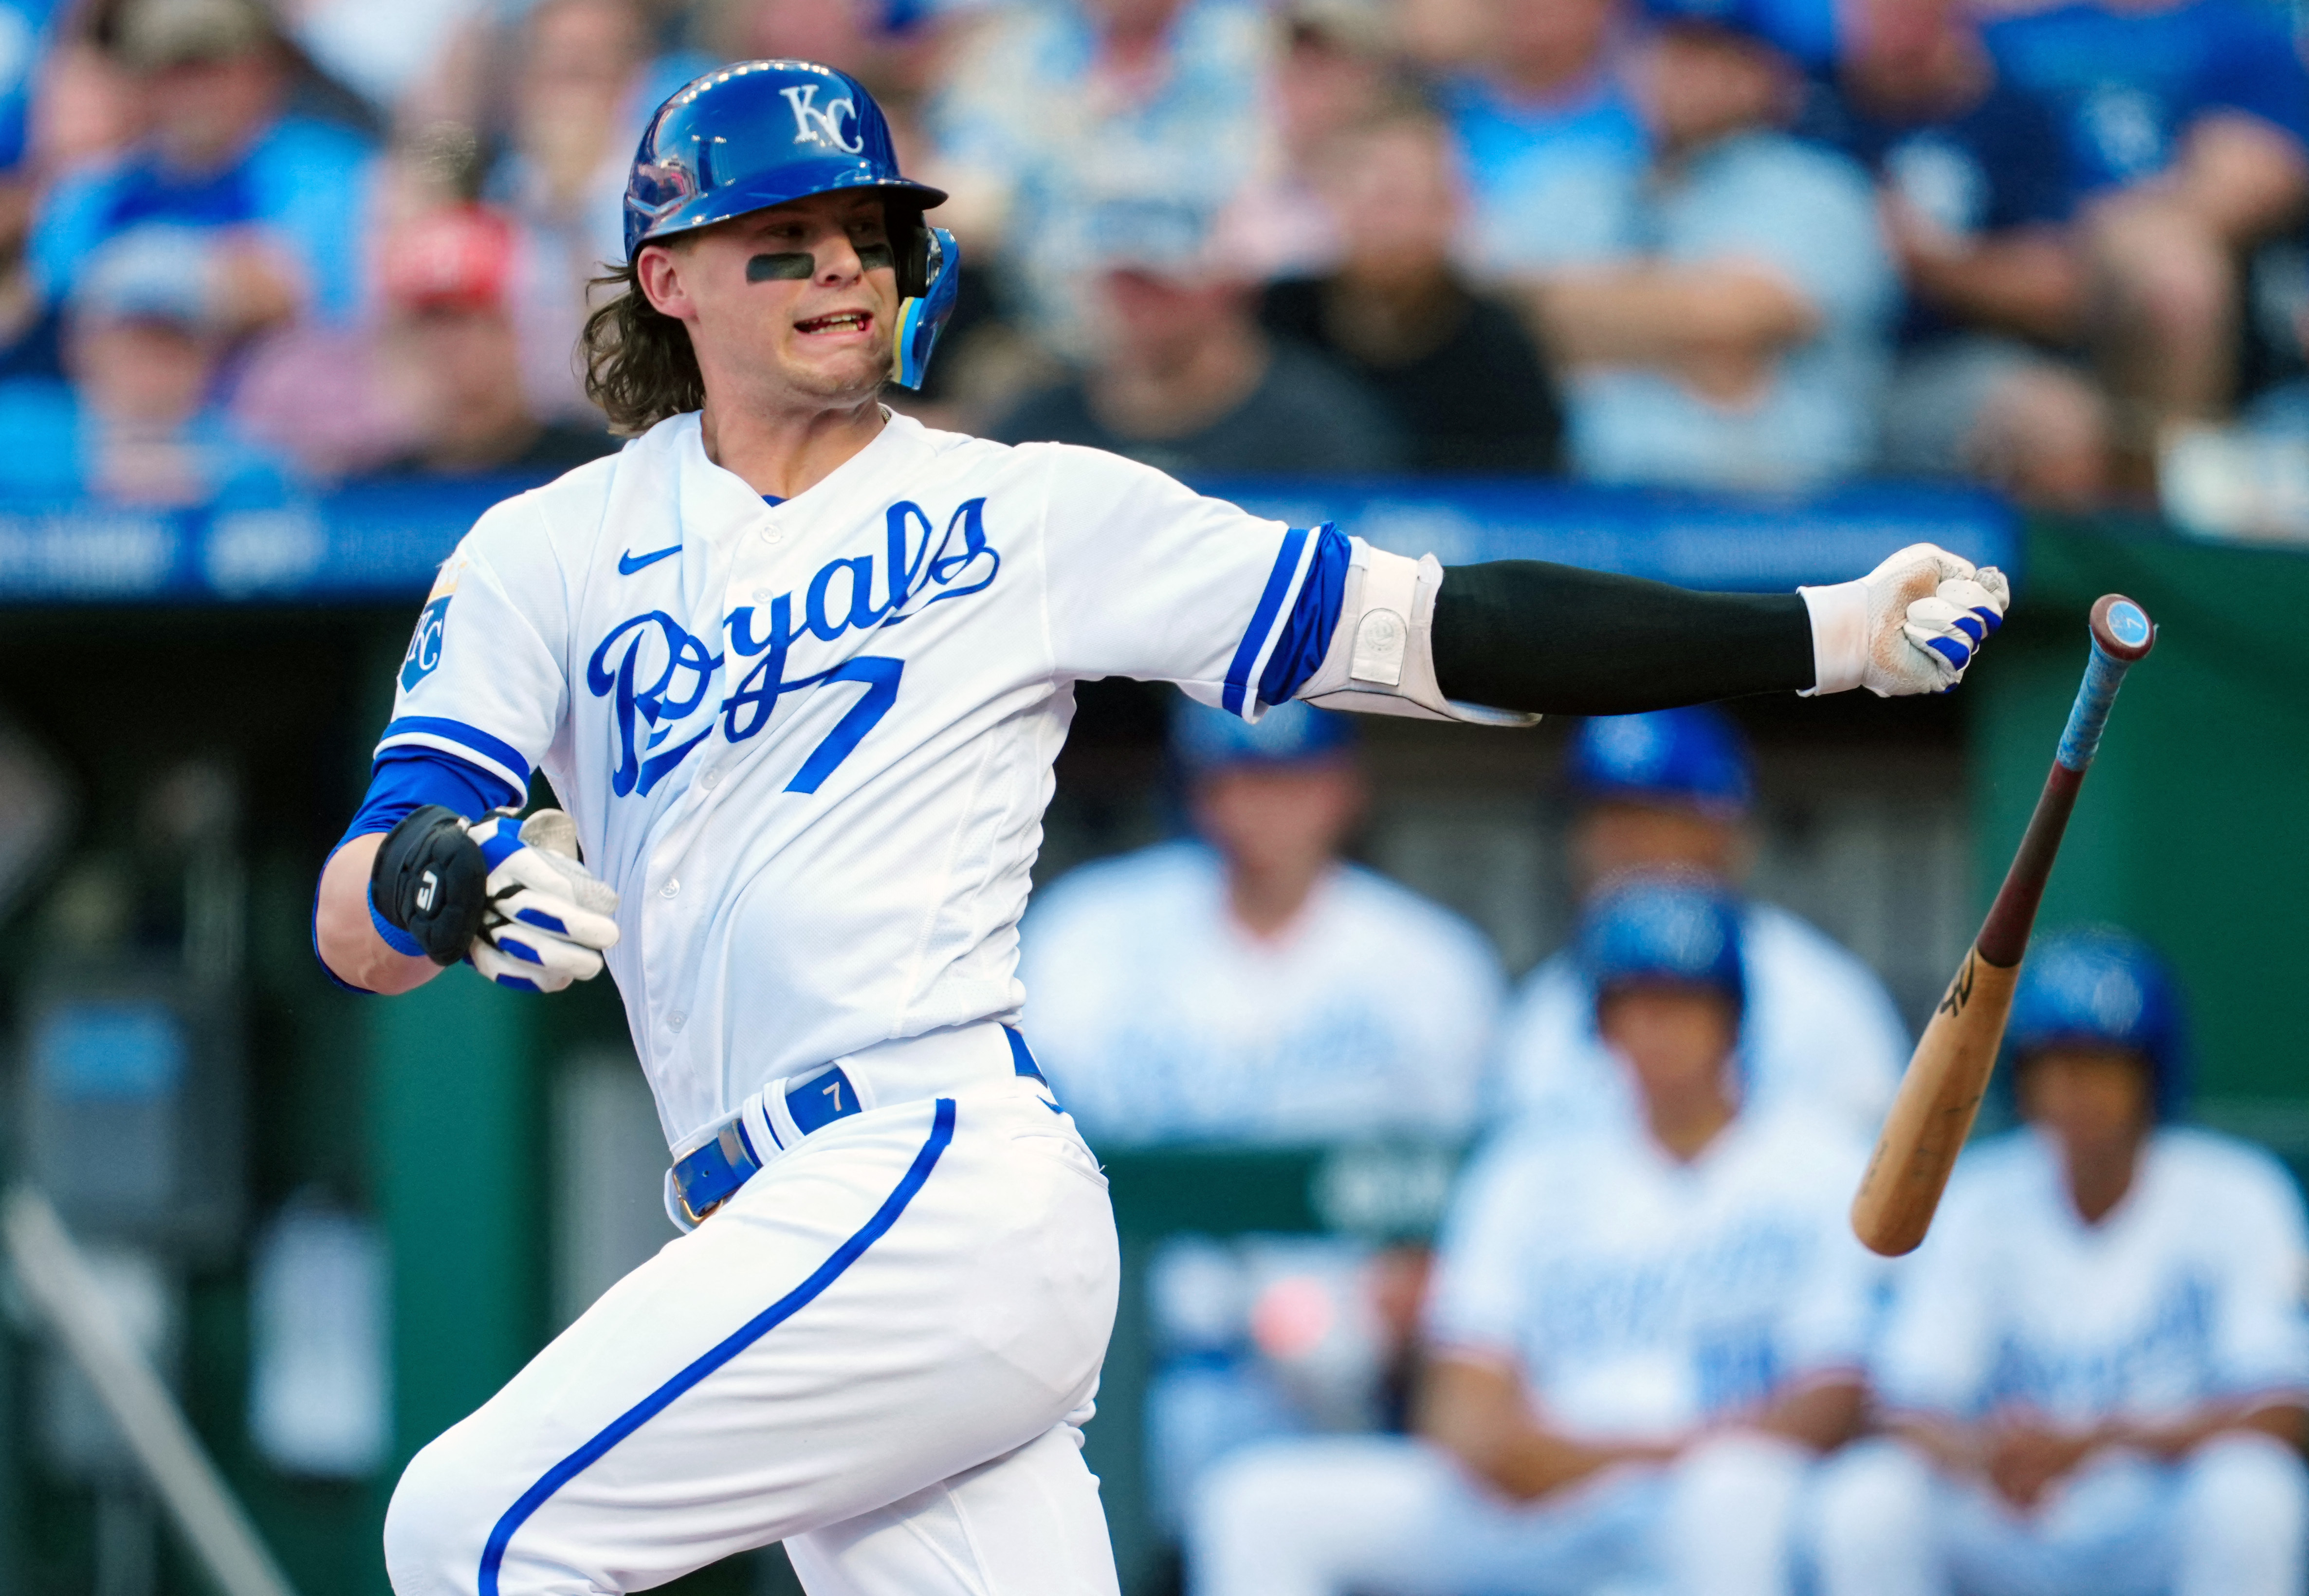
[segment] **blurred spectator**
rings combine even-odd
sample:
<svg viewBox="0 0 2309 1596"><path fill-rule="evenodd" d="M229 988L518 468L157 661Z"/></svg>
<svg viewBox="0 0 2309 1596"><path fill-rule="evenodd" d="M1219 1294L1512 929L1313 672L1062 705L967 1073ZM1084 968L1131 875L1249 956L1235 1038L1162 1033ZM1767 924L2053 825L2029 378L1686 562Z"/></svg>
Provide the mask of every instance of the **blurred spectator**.
<svg viewBox="0 0 2309 1596"><path fill-rule="evenodd" d="M1636 203L1648 155L1648 139L1616 73L1613 48L1621 9L1619 0L1487 0L1476 67L1446 84L1445 99L1471 185L1473 257L1487 274L1510 274L1619 258L1637 245Z"/></svg>
<svg viewBox="0 0 2309 1596"><path fill-rule="evenodd" d="M1559 469L1561 419L1553 381L1514 308L1471 291L1452 264L1450 253L1461 220L1462 198L1448 130L1428 112L1401 109L1336 138L1322 160L1322 183L1344 244L1340 265L1327 278L1276 282L1267 289L1260 317L1270 331L1311 344L1361 377L1405 438L1410 469L1429 472L1549 472Z"/></svg>
<svg viewBox="0 0 2309 1596"><path fill-rule="evenodd" d="M1394 1131L1455 1140L1471 1133L1501 984L1494 955L1475 930L1447 911L1338 856L1362 812L1365 793L1347 717L1292 703L1270 710L1257 725L1183 701L1176 710L1171 745L1198 837L1077 869L1039 895L1024 929L1021 976L1029 994L1025 1028L1056 1091L1096 1147L1184 1141L1285 1145Z"/></svg>
<svg viewBox="0 0 2309 1596"><path fill-rule="evenodd" d="M2309 1480L2299 1450L2309 1395L2309 1330L2300 1294L2309 1250L2301 1198L2282 1166L2245 1143L2169 1123L2182 1107L2182 1029L2170 979L2143 944L2118 933L2040 938L2023 970L2007 1033L2025 1129L1966 1154L1931 1235L1900 1287L1874 1366L1892 1434L1836 1463L1821 1497L1821 1596L1930 1596L1956 1588L1996 1596L2295 1596L2309 1578Z"/></svg>
<svg viewBox="0 0 2309 1596"><path fill-rule="evenodd" d="M491 8L495 0L394 0L388 5L371 0L292 0L281 7L283 22L298 44L321 68L382 110L392 108L441 67L444 51L452 46L460 25Z"/></svg>
<svg viewBox="0 0 2309 1596"><path fill-rule="evenodd" d="M1644 875L1665 875L1734 884L1744 872L1751 846L1746 829L1753 782L1737 729L1719 710L1703 707L1587 720L1574 735L1568 760L1570 786L1581 807L1571 833L1573 876L1583 897ZM1748 1006L1743 1031L1746 1093L1757 1108L1803 1105L1872 1137L1907 1059L1909 1041L1890 998L1868 966L1805 921L1771 904L1749 899L1739 905ZM1591 1023L1577 958L1567 953L1548 961L1526 979L1503 1030L1502 1084L1508 1106L1535 1123L1580 1124L1628 1115L1623 1078Z"/></svg>
<svg viewBox="0 0 2309 1596"><path fill-rule="evenodd" d="M463 207L420 218L387 241L383 262L384 295L419 390L416 410L423 439L412 452L382 468L385 473L555 475L611 452L618 445L597 418L592 425L543 420L532 410L523 384L518 339L508 303L515 246L513 229L503 217L479 207Z"/></svg>
<svg viewBox="0 0 2309 1596"><path fill-rule="evenodd" d="M1780 127L1795 108L1799 82L1794 62L1709 0L1649 0L1661 25L1638 61L1641 103L1659 151L1641 218L1646 253L1545 276L1536 303L1551 344L1566 366L1571 452L1578 474L1598 479L1784 489L1861 471L1875 454L1874 426L1898 290L1865 173L1842 155L1795 140Z"/></svg>
<svg viewBox="0 0 2309 1596"><path fill-rule="evenodd" d="M1580 929L1580 965L1593 1014L1642 1110L1633 1122L1509 1137L1491 1149L1463 1184L1444 1236L1428 1318L1431 1358L1418 1440L1371 1437L1277 1442L1240 1453L1213 1473L1196 1514L1189 1587L1198 1596L1337 1596L1476 1591L1550 1596L1637 1588L1680 1596L1786 1593L1799 1506L1816 1452L1841 1442L1856 1420L1876 1271L1849 1233L1845 1214L1866 1149L1846 1128L1801 1113L1743 1108L1739 1076L1742 975L1734 907L1703 890L1648 883L1622 890L1593 907Z"/></svg>
<svg viewBox="0 0 2309 1596"><path fill-rule="evenodd" d="M105 241L147 224L209 230L218 241L211 255L221 276L213 312L230 333L276 324L307 313L339 322L351 315L359 298L374 155L355 131L289 111L291 59L267 12L254 0L130 0L120 16L117 52L136 79L134 91L146 130L124 154L60 179L38 220L30 251L36 279L48 298L61 300Z"/></svg>
<svg viewBox="0 0 2309 1596"><path fill-rule="evenodd" d="M2032 501L2076 509L2098 502L2107 487L2108 416L2099 392L2071 365L2044 351L2077 344L2085 328L2086 264L2072 226L2073 194L2058 125L2048 105L2003 81L1959 0L1855 0L1833 98L1817 127L1878 175L1886 229L1909 290L1910 306L1900 329L1900 359L1886 401L1883 469L1901 476L1968 476L1997 483Z"/></svg>
<svg viewBox="0 0 2309 1596"><path fill-rule="evenodd" d="M1235 196L1222 215L1221 232L1224 250L1261 278L1319 273L1336 265L1341 246L1336 224L1320 187L1317 168L1332 143L1385 103L1398 68L1392 54L1393 16L1378 0L1291 0L1281 19L1287 40L1276 63L1270 94L1276 126L1271 165Z"/></svg>
<svg viewBox="0 0 2309 1596"><path fill-rule="evenodd" d="M0 382L28 378L58 381L63 377L59 312L46 301L34 277L26 253L39 184L21 142L12 146L0 142ZM6 138L7 125L0 119L0 141ZM13 130L20 135L24 130L19 122Z"/></svg>
<svg viewBox="0 0 2309 1596"><path fill-rule="evenodd" d="M645 119L657 108L644 80L651 52L644 15L634 0L540 0L522 21L514 46L515 76L508 147L485 179L483 196L515 220L521 235L514 268L514 303L532 403L556 417L579 418L587 410L571 357L588 307L588 284L606 265L623 263L623 198L634 151Z"/></svg>
<svg viewBox="0 0 2309 1596"><path fill-rule="evenodd" d="M73 389L33 378L0 384L0 432L13 445L0 453L0 489L56 496L82 490L119 504L155 509L279 495L282 483L278 463L248 440L212 402L219 368L230 337L230 321L217 308L231 293L233 263L223 246L202 230L149 224L112 237L90 259L74 287L66 316L65 349Z"/></svg>
<svg viewBox="0 0 2309 1596"><path fill-rule="evenodd" d="M1269 339L1257 325L1256 290L1234 267L1214 261L1206 229L1191 219L1159 218L1135 211L1110 218L1104 265L1091 273L1105 308L1103 347L1086 373L1027 397L986 432L1003 442L1054 441L1106 449L1185 477L1250 473L1362 475L1399 470L1404 448L1387 415L1357 382L1310 350Z"/></svg>
<svg viewBox="0 0 2309 1596"><path fill-rule="evenodd" d="M1054 352L1078 360L1093 355L1100 317L1094 277L1107 253L1100 231L1118 206L1140 206L1159 213L1215 215L1267 165L1271 143L1269 89L1276 49L1275 29L1264 7L1249 0L1025 0L990 13L953 54L929 116L937 160L928 177L954 195L940 215L978 260L1002 262L1016 315Z"/></svg>
<svg viewBox="0 0 2309 1596"><path fill-rule="evenodd" d="M2049 100L2058 112L2073 184L2085 198L2098 299L2093 324L2129 450L2148 456L2171 423L2222 416L2233 403L2241 252L2299 216L2309 190L2309 80L2278 8L2246 0L2100 0L2046 8L1993 22L1985 36L2006 79Z"/></svg>

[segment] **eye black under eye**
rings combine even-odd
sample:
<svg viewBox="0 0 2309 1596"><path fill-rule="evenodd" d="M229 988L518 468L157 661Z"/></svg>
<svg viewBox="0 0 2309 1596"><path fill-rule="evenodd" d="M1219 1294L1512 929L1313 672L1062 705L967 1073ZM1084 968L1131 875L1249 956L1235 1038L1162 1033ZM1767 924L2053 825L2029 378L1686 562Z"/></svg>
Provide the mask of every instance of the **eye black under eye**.
<svg viewBox="0 0 2309 1596"><path fill-rule="evenodd" d="M808 252L761 253L751 257L747 264L747 280L750 282L792 280L808 280L815 274L814 256Z"/></svg>
<svg viewBox="0 0 2309 1596"><path fill-rule="evenodd" d="M895 270L895 253L892 246L886 242L863 244L857 246L856 252L861 269L867 270L884 269Z"/></svg>

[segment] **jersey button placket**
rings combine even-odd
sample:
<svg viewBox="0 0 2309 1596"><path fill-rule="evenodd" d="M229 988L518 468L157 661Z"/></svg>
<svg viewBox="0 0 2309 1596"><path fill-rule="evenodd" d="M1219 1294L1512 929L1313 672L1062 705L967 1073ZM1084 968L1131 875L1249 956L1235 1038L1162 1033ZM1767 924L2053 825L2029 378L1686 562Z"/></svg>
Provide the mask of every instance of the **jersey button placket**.
<svg viewBox="0 0 2309 1596"><path fill-rule="evenodd" d="M669 878L660 890L660 896L670 901L679 896L681 889L681 884L678 878Z"/></svg>

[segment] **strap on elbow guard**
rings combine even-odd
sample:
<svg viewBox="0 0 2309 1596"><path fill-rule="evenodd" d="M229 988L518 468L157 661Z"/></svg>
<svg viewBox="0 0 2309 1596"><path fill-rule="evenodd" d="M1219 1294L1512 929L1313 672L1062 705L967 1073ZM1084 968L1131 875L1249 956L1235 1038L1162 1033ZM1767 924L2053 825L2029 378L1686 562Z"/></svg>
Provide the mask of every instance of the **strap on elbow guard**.
<svg viewBox="0 0 2309 1596"><path fill-rule="evenodd" d="M412 936L433 962L445 967L463 959L480 928L488 905L488 867L479 845L471 839L461 816L443 806L427 805L408 815L387 833L375 858L370 884L371 903L385 919Z"/></svg>
<svg viewBox="0 0 2309 1596"><path fill-rule="evenodd" d="M1528 727L1542 719L1535 713L1495 709L1445 699L1433 666L1431 627L1444 570L1431 553L1417 560L1374 548L1357 539L1345 580L1341 617L1321 666L1295 696L1322 708L1502 727Z"/></svg>

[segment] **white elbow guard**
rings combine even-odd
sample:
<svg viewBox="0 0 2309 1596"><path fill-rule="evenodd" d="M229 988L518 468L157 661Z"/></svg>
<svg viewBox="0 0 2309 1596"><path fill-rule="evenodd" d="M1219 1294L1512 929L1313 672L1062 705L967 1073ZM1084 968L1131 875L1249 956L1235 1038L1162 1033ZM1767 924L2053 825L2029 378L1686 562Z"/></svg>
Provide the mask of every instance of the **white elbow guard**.
<svg viewBox="0 0 2309 1596"><path fill-rule="evenodd" d="M1357 538L1345 585L1343 611L1320 668L1295 696L1322 708L1495 726L1530 726L1541 720L1538 714L1493 709L1445 699L1438 682L1431 655L1431 624L1444 571L1431 553L1417 560L1374 548Z"/></svg>

